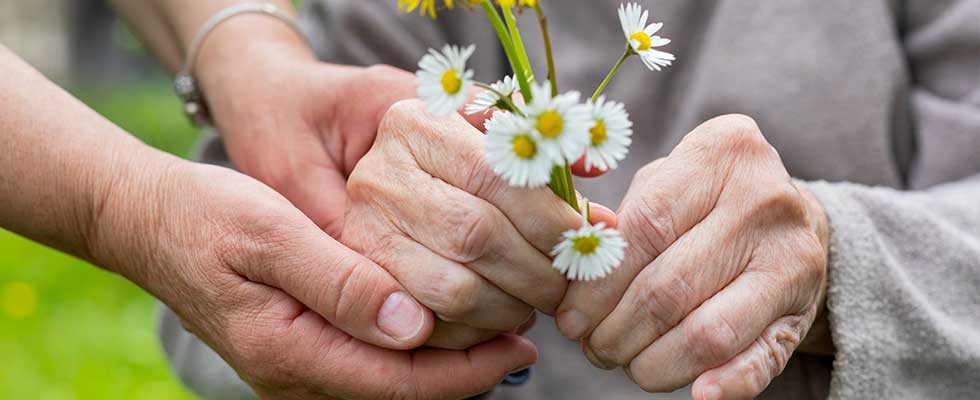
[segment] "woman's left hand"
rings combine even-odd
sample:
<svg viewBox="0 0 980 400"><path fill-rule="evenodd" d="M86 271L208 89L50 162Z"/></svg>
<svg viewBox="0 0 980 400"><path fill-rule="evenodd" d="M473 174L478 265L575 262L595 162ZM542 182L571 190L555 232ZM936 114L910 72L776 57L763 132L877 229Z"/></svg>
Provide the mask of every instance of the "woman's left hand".
<svg viewBox="0 0 980 400"><path fill-rule="evenodd" d="M774 148L765 140L755 122L745 116L723 116L704 123L687 136L668 157L656 161L639 171L620 211L620 228L630 246L623 267L606 279L589 283L573 283L558 310L558 325L565 336L583 341L583 349L593 364L603 368L624 367L628 375L645 390L653 392L671 391L694 382L693 397L703 399L748 398L759 394L783 368L808 331L825 303L828 225L822 207L807 190L792 181Z"/></svg>

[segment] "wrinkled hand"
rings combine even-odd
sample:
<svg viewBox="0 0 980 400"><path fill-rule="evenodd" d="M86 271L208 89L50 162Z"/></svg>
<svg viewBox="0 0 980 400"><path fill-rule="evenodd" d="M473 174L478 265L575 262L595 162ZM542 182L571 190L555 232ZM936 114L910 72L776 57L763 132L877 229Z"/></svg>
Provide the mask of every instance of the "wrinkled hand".
<svg viewBox="0 0 980 400"><path fill-rule="evenodd" d="M511 187L495 175L485 161L483 135L458 115L438 120L428 115L419 100L397 102L386 114L374 146L355 168L348 185L349 205L342 241L388 270L417 299L441 317L428 345L447 348L463 348L517 328L527 321L535 308L553 314L567 287L566 279L553 268L547 254L559 240L563 231L582 225L581 216L546 188L528 189ZM595 215L604 215L598 206Z"/></svg>
<svg viewBox="0 0 980 400"><path fill-rule="evenodd" d="M825 299L827 224L822 208L808 191L791 180L774 148L768 144L751 118L740 116L725 116L708 121L686 136L670 155L647 166L638 173L620 211L620 227L630 245L623 267L599 282L573 284L559 309L558 324L565 336L583 340L583 349L593 364L605 368L624 367L630 377L644 389L653 392L671 391L693 382L694 398L748 398L759 394L782 369L811 326Z"/></svg>
<svg viewBox="0 0 980 400"><path fill-rule="evenodd" d="M252 179L226 169L180 161L150 182L145 190L114 192L98 232L106 236L125 231L140 233L107 242L103 252L117 256L106 264L146 266L138 282L168 304L181 318L186 328L214 348L263 398L333 398L356 399L401 398L460 398L488 391L507 373L531 364L537 356L532 343L511 334L461 352L429 349L409 351L383 349L411 349L423 344L433 327L433 314L412 299L387 271L332 239L278 193ZM154 193L134 203L131 193Z"/></svg>

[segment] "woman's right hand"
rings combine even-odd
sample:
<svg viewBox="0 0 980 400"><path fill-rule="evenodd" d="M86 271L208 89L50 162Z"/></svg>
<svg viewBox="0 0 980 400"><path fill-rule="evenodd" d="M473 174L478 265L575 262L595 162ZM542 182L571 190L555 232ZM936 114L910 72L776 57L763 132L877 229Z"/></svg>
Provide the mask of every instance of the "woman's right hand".
<svg viewBox="0 0 980 400"><path fill-rule="evenodd" d="M459 398L488 391L506 374L535 362L536 350L527 340L510 334L466 351L424 350L402 351L422 345L433 329L432 313L419 305L386 270L332 239L278 193L255 180L223 168L171 160L156 170L148 168L147 157L135 157L134 171L148 171L136 179L119 180L102 203L92 248L101 263L134 268L116 268L166 302L181 318L186 328L210 345L263 397L286 398Z"/></svg>

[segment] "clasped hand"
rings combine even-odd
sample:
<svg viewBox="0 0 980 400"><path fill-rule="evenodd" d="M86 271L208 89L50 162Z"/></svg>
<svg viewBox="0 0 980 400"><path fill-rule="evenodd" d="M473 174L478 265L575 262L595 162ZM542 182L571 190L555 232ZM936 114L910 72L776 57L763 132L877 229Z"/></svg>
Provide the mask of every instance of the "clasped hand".
<svg viewBox="0 0 980 400"><path fill-rule="evenodd" d="M556 314L560 330L569 338L581 341L587 358L602 368L623 367L645 391L668 391L695 381L694 396L736 398L757 395L784 366L822 308L826 277L826 216L805 188L791 180L778 155L748 117L719 117L693 130L670 155L640 170L618 213L593 205L593 221L619 226L630 246L623 267L596 283L569 283L552 268L548 253L562 231L581 225L581 217L548 190L513 189L500 180L484 163L482 133L459 116L439 119L427 115L418 101L395 101L413 96L412 75L387 67L340 70L313 62L285 64L289 70L264 75L300 77L306 82L287 94L276 87L226 86L235 90L213 106L232 159L238 167L273 187L341 243L325 240L298 248L327 256L319 272L309 269L310 258L280 240L263 247L291 257L265 258L284 265L259 268L249 280L284 290L281 296L238 296L267 299L247 319L227 321L245 334L228 339L228 328L209 333L192 322L188 325L216 347L259 392L329 393L341 397L377 397L401 392L369 380L364 371L387 365L413 383L413 396L447 398L488 390L501 374L534 360L533 349L507 332L520 332L533 322L533 309ZM402 326L374 325L391 293L403 290L428 309L418 329L398 330ZM255 318L299 321L294 314L306 306L320 314L309 324L290 324L286 332L254 326ZM401 349L424 344L434 348L469 349L469 354L386 351L368 344ZM363 85L376 85L381 96L353 103L339 96ZM248 232L269 225L259 239L267 243L271 231L296 236L282 223L256 225L253 217L240 224ZM260 213L261 207L243 214L296 219L290 205L276 199L276 212ZM249 254L256 246L232 246L229 254ZM323 379L296 385L310 375L295 373L304 370ZM330 347L284 362L322 344ZM184 320L207 320L193 316L177 307ZM453 384L443 378L450 368L455 374ZM210 88L213 93L222 86L219 79ZM357 366L340 361L354 356Z"/></svg>
<svg viewBox="0 0 980 400"><path fill-rule="evenodd" d="M458 116L445 119L429 118L418 101L396 103L385 115L375 144L353 171L348 184L349 205L342 241L388 270L417 299L440 318L427 345L460 349L522 326L534 308L550 314L557 311L559 328L569 339L580 340L587 359L601 368L623 367L640 388L655 392L671 391L693 382L695 398L740 398L758 395L783 368L822 308L826 283L826 217L811 193L790 178L777 153L748 116L725 116L710 120L687 135L671 154L639 170L618 214L619 226L630 245L625 265L604 280L570 283L551 268L547 252L562 231L582 224L579 216L549 191L512 188L491 172L482 158L482 134ZM600 218L615 225L617 217L600 212Z"/></svg>

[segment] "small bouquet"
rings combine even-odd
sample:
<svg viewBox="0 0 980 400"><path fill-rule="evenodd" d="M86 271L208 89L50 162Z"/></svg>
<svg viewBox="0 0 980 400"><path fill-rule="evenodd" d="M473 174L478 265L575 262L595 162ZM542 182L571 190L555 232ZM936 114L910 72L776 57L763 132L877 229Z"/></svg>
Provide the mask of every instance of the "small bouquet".
<svg viewBox="0 0 980 400"><path fill-rule="evenodd" d="M604 277L622 263L627 244L618 231L602 224L591 225L587 198L583 200L584 207L580 207L569 166L584 157L585 169L612 170L624 159L631 143L632 125L624 104L604 99L602 92L628 58L637 55L648 69L658 71L676 59L672 54L655 49L671 41L656 35L662 23L648 24L648 13L635 3L620 5L619 16L625 38L625 51L589 99L583 103L579 92L571 91L560 94L547 22L541 6L542 0L494 0L499 9L489 0L458 0L466 8L482 8L496 32L514 73L493 84L475 82L473 71L466 69L466 62L476 49L472 45L464 48L447 45L440 51L432 50L420 60L417 76L419 97L425 102L427 111L437 116L448 116L466 105L465 113L493 113L486 123L486 160L495 172L512 186L531 188L547 185L553 192L583 216L583 227L564 232L561 242L552 250L553 266L569 279L589 281ZM547 82L536 83L516 21L515 11L533 9L541 28L547 62ZM417 10L436 19L436 0L399 0L399 8L407 12ZM471 104L467 105L473 87L482 89ZM441 0L447 9L454 8L455 0Z"/></svg>

